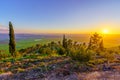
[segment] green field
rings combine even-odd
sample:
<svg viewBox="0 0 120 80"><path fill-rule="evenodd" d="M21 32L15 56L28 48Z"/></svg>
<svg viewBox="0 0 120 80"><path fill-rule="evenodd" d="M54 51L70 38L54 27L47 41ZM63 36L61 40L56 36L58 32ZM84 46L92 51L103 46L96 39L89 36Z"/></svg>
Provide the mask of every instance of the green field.
<svg viewBox="0 0 120 80"><path fill-rule="evenodd" d="M39 44L43 45L48 43L52 41L56 41L60 40L55 38L53 39L49 39L51 38L47 39L43 38L44 39L28 39L20 40L16 42L16 49L18 50L23 49L29 47L37 45L35 44ZM9 46L6 42L6 44L0 44L0 50L4 50L6 54L7 53L10 53L8 52Z"/></svg>

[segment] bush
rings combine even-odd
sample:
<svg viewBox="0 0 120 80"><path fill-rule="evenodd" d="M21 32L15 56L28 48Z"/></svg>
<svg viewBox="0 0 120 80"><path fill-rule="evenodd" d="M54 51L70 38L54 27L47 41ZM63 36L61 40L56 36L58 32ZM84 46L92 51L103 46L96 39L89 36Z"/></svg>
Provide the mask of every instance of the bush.
<svg viewBox="0 0 120 80"><path fill-rule="evenodd" d="M59 47L58 52L59 55L63 55L67 53L66 52L65 48L61 47Z"/></svg>
<svg viewBox="0 0 120 80"><path fill-rule="evenodd" d="M94 56L93 51L89 51L91 50L87 51L85 48L81 48L78 50L74 50L76 49L72 48L71 47L69 56L74 60L76 60L80 62L87 62L92 59L94 59Z"/></svg>
<svg viewBox="0 0 120 80"><path fill-rule="evenodd" d="M4 53L0 53L0 59L10 57L10 54Z"/></svg>

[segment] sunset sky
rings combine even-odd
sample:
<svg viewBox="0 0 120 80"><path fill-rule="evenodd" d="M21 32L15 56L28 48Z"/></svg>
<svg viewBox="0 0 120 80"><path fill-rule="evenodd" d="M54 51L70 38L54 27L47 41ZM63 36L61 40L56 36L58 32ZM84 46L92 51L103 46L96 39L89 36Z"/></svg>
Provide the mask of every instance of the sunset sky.
<svg viewBox="0 0 120 80"><path fill-rule="evenodd" d="M86 33L97 32L113 34L120 34L120 0L0 0L0 32L7 32L8 28L8 22L10 21L13 23L15 30L16 33L76 33Z"/></svg>

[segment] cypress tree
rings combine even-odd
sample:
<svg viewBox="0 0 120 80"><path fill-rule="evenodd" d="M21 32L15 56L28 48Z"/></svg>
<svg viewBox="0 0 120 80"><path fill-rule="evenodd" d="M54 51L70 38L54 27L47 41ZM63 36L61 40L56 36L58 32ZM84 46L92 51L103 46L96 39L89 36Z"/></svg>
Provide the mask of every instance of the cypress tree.
<svg viewBox="0 0 120 80"><path fill-rule="evenodd" d="M15 56L16 47L14 46L16 46L15 42L15 38L13 26L11 22L9 22L9 54L10 52L12 56Z"/></svg>
<svg viewBox="0 0 120 80"><path fill-rule="evenodd" d="M63 35L63 39L62 44L63 42L63 46L66 50L67 46L67 38L66 40L65 35Z"/></svg>

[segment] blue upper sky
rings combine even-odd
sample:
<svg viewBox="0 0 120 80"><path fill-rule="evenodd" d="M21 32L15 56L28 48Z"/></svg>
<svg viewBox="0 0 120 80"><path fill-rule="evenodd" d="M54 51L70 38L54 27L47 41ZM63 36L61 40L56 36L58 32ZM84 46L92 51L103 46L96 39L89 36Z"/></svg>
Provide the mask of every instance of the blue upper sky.
<svg viewBox="0 0 120 80"><path fill-rule="evenodd" d="M118 29L120 29L119 22L120 24L120 0L0 0L0 29L4 29L1 27L6 27L8 26L8 22L11 21L13 24L15 28L16 32L29 33L87 33L97 31L101 29L106 28L113 30L113 32L117 32Z"/></svg>

